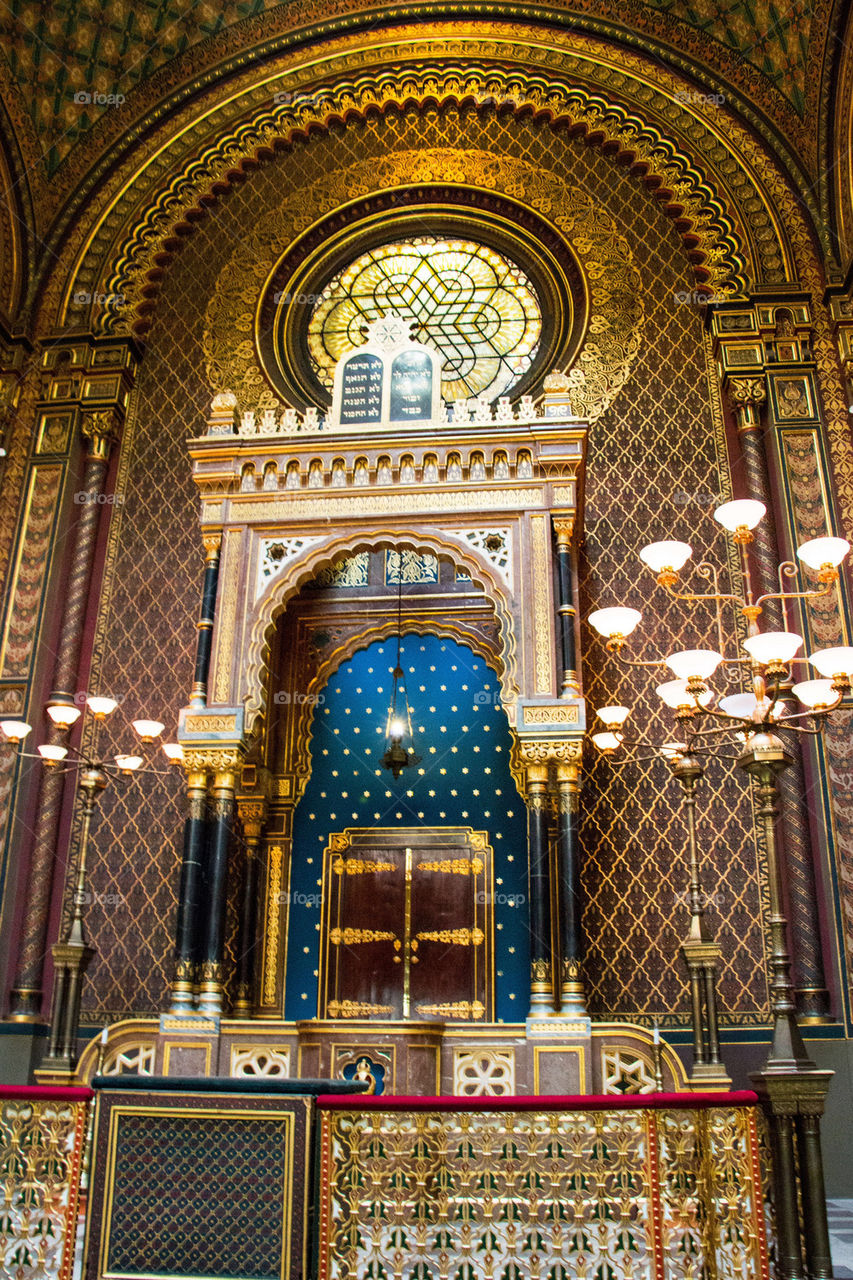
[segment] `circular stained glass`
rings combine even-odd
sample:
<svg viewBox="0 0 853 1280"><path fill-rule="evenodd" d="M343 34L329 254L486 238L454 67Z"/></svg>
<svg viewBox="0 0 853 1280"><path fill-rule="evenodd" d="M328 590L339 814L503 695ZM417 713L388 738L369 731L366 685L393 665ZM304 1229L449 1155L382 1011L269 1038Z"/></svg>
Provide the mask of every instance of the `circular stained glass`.
<svg viewBox="0 0 853 1280"><path fill-rule="evenodd" d="M486 245L464 240L424 236L376 247L362 253L326 285L309 321L308 344L312 367L324 386L331 390L337 361L364 343L369 324L392 312L412 322L412 338L436 348L443 360L442 394L447 402L481 395L490 400L505 394L529 371L537 354L542 334L542 315L538 297L529 278L505 256Z"/></svg>

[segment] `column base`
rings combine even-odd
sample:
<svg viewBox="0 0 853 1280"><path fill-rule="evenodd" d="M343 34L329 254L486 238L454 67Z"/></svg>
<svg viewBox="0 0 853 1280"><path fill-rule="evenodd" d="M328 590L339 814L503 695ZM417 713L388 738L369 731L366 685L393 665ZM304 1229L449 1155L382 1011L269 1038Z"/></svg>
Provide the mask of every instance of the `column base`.
<svg viewBox="0 0 853 1280"><path fill-rule="evenodd" d="M732 1089L732 1080L722 1063L695 1063L687 1083L687 1090L698 1092L714 1092L718 1091L727 1092Z"/></svg>
<svg viewBox="0 0 853 1280"><path fill-rule="evenodd" d="M37 1023L42 1021L41 1010L43 999L43 990L32 988L13 988L10 994L10 1011L8 1015L8 1020L16 1022L29 1023Z"/></svg>
<svg viewBox="0 0 853 1280"><path fill-rule="evenodd" d="M527 1038L543 1036L551 1038L588 1038L591 1034L591 1020L586 1015L578 1015L564 1010L557 1012L552 1009L548 1011L534 1011L528 1014L525 1024Z"/></svg>

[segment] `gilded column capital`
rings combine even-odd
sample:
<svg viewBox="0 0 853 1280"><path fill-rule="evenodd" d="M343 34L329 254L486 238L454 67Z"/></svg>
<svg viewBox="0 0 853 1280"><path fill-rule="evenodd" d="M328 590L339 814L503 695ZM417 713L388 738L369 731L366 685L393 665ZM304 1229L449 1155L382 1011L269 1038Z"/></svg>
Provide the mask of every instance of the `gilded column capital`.
<svg viewBox="0 0 853 1280"><path fill-rule="evenodd" d="M222 538L221 531L213 533L205 533L203 537L203 543L205 554L205 564L209 565L218 560L220 554Z"/></svg>
<svg viewBox="0 0 853 1280"><path fill-rule="evenodd" d="M114 409L107 409L84 413L80 432L88 442L87 456L92 460L107 462L114 444L118 440L120 423Z"/></svg>
<svg viewBox="0 0 853 1280"><path fill-rule="evenodd" d="M267 801L263 798L251 797L253 798L237 797L237 810L246 840L254 844L258 842L262 836L268 808Z"/></svg>
<svg viewBox="0 0 853 1280"><path fill-rule="evenodd" d="M579 767L582 760L583 744L581 739L541 739L519 738L517 750L520 762L526 767L533 765L572 765Z"/></svg>
<svg viewBox="0 0 853 1280"><path fill-rule="evenodd" d="M730 377L726 380L725 389L735 414L738 431L753 430L759 426L759 410L768 397L764 376L742 376Z"/></svg>
<svg viewBox="0 0 853 1280"><path fill-rule="evenodd" d="M197 748L185 747L184 752L183 766L187 773L211 772L217 773L232 772L242 763L243 753L243 748L231 745L220 747L206 746Z"/></svg>
<svg viewBox="0 0 853 1280"><path fill-rule="evenodd" d="M553 519L553 526L556 538L558 548L563 549L569 549L572 543L575 525L575 516L573 515L561 516Z"/></svg>

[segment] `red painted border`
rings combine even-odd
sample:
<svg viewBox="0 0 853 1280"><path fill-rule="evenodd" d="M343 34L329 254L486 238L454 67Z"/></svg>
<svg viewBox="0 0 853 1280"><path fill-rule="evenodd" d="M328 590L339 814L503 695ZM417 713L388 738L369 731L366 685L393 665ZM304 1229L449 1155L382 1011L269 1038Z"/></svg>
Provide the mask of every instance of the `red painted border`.
<svg viewBox="0 0 853 1280"><path fill-rule="evenodd" d="M758 1103L758 1095L750 1090L715 1093L660 1093L640 1095L561 1095L496 1097L486 1096L412 1096L318 1095L317 1101L318 1108L325 1111L447 1112L487 1112L602 1111L626 1109L696 1110L714 1107L753 1106Z"/></svg>
<svg viewBox="0 0 853 1280"><path fill-rule="evenodd" d="M9 1086L0 1084L0 1100L21 1100L38 1101L42 1100L83 1102L94 1098L94 1091L86 1087L20 1086Z"/></svg>

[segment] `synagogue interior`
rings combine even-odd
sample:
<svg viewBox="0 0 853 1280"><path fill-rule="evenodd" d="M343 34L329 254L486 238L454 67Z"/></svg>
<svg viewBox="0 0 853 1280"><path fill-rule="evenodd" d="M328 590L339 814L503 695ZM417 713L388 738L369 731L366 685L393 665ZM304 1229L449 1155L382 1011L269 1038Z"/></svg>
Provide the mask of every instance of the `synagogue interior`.
<svg viewBox="0 0 853 1280"><path fill-rule="evenodd" d="M596 1280L853 1277L853 432L853 7L844 1L566 0L545 9L521 0L402 0L391 8L354 1L10 0L0 17L0 1118L0 1271L19 1280L229 1276L268 1280Z"/></svg>

